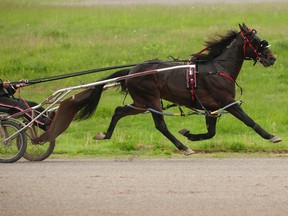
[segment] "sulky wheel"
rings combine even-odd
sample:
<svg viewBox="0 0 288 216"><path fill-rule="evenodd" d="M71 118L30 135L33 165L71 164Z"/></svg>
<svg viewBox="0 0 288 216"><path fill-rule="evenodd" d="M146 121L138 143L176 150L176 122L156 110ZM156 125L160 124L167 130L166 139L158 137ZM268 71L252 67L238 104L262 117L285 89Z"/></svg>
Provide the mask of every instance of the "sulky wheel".
<svg viewBox="0 0 288 216"><path fill-rule="evenodd" d="M42 161L49 157L52 154L55 147L55 141L47 142L45 143L35 144L31 142L31 139L39 135L36 134L39 134L39 128L35 127L37 126L33 126L27 130L26 133L29 140L25 153L23 155L24 158L30 161Z"/></svg>
<svg viewBox="0 0 288 216"><path fill-rule="evenodd" d="M26 151L23 155L24 158L30 161L42 161L49 157L52 154L55 147L55 141L51 142L47 142L43 144L35 144L29 143L27 146Z"/></svg>
<svg viewBox="0 0 288 216"><path fill-rule="evenodd" d="M8 120L2 120L0 124L0 134L1 138L0 145L0 163L11 163L15 162L21 158L25 152L26 151L27 143L27 139L26 134L24 131L18 132L21 128L21 126L20 125ZM6 140L8 138L15 133L15 136L12 136L10 139Z"/></svg>

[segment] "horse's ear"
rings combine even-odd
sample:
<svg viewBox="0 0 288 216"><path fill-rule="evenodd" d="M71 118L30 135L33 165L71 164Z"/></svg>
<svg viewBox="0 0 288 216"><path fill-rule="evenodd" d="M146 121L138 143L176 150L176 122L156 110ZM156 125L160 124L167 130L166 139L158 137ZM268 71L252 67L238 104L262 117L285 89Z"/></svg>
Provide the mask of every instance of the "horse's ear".
<svg viewBox="0 0 288 216"><path fill-rule="evenodd" d="M243 29L240 23L239 26L239 27L242 32Z"/></svg>
<svg viewBox="0 0 288 216"><path fill-rule="evenodd" d="M241 32L245 32L244 26L245 24L243 22L243 27L240 23L239 25L239 29L240 27Z"/></svg>
<svg viewBox="0 0 288 216"><path fill-rule="evenodd" d="M245 23L243 23L243 28L245 28L247 32L249 29L250 28L246 25L245 24Z"/></svg>
<svg viewBox="0 0 288 216"><path fill-rule="evenodd" d="M243 23L242 27L240 23L239 25L241 32L245 33L248 32L249 28Z"/></svg>

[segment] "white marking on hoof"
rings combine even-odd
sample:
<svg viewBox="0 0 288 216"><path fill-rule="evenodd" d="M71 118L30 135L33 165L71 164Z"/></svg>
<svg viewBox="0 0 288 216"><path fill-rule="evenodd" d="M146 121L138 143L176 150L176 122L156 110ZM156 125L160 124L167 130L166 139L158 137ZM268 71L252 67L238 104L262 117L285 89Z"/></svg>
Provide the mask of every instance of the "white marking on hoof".
<svg viewBox="0 0 288 216"><path fill-rule="evenodd" d="M96 140L101 140L105 139L105 134L100 132L99 132L92 138Z"/></svg>
<svg viewBox="0 0 288 216"><path fill-rule="evenodd" d="M281 142L282 140L282 139L276 136L272 137L270 140L270 142L275 143Z"/></svg>
<svg viewBox="0 0 288 216"><path fill-rule="evenodd" d="M196 153L195 152L189 148L184 151L184 155L188 156L189 155Z"/></svg>
<svg viewBox="0 0 288 216"><path fill-rule="evenodd" d="M184 136L185 133L189 132L185 127L183 130L182 128L179 132L180 134Z"/></svg>

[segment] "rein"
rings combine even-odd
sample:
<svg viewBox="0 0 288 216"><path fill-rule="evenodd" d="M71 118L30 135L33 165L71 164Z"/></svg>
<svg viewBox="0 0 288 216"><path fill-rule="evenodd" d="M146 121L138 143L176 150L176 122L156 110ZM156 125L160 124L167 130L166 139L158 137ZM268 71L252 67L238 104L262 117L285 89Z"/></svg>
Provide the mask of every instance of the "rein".
<svg viewBox="0 0 288 216"><path fill-rule="evenodd" d="M139 64L144 64L142 63L137 63L133 64L130 64L115 66L100 68L83 71L66 74L59 75L47 77L35 79L33 80L23 80L16 82L11 82L11 85L14 85L24 83L27 85L31 85L40 83L45 82L58 80L72 77L84 75L94 73L111 70L115 69L119 69L124 68L135 66Z"/></svg>

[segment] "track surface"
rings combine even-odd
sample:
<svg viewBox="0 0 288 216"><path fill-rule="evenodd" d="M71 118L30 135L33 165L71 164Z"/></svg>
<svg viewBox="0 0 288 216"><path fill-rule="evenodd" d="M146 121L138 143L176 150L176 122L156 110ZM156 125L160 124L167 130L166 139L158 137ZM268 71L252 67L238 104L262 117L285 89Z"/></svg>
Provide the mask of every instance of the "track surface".
<svg viewBox="0 0 288 216"><path fill-rule="evenodd" d="M22 161L12 164L0 164L0 216L21 215L38 216L59 215L64 216L68 215L139 216L206 215L220 216L227 215L251 215L255 216L288 215L288 158L263 158L219 159L186 159L51 159L37 163Z"/></svg>

